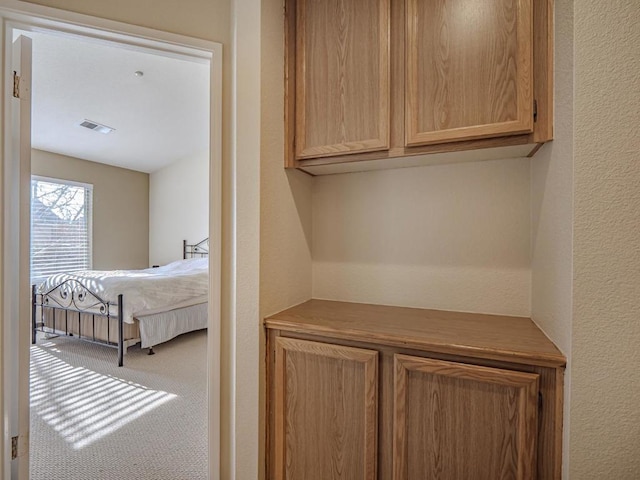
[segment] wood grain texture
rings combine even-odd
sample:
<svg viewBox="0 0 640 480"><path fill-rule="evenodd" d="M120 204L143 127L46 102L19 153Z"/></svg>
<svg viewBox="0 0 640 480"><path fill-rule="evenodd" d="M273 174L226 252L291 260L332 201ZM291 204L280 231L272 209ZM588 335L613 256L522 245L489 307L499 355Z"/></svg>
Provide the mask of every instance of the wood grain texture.
<svg viewBox="0 0 640 480"><path fill-rule="evenodd" d="M307 341L276 337L275 342L274 455L274 478L280 480L324 480L351 479L374 480L377 475L377 439L378 353L374 351Z"/></svg>
<svg viewBox="0 0 640 480"><path fill-rule="evenodd" d="M539 383L540 401L538 415L537 464L538 480L562 480L562 449L563 411L562 407L563 399L563 378L564 368L547 368L534 366L526 369L526 370L539 375Z"/></svg>
<svg viewBox="0 0 640 480"><path fill-rule="evenodd" d="M390 157L394 157L399 154L398 149L400 147L404 148L405 142L405 65L406 61L405 54L405 20L406 4L405 0L392 0L391 5L390 31L391 41L391 73L390 77L391 87L391 103L390 150L375 153L383 154L387 153Z"/></svg>
<svg viewBox="0 0 640 480"><path fill-rule="evenodd" d="M431 1L407 0L406 25L406 145L428 144L529 132L533 131L532 105L533 81L532 64L533 60L532 9L531 0L490 0L479 2L472 0L435 0Z"/></svg>
<svg viewBox="0 0 640 480"><path fill-rule="evenodd" d="M455 152L441 152L422 155L394 158L392 162L387 159L381 159L362 161L354 161L334 162L316 165L301 164L298 168L312 175L323 175L393 169L398 168L420 167L431 165L440 165L460 163L478 162L488 160L525 158L529 154L536 144L527 144L468 150L462 150Z"/></svg>
<svg viewBox="0 0 640 480"><path fill-rule="evenodd" d="M405 88L409 80L405 75L408 65L405 55L406 26L407 20L405 0L390 1L390 97L389 149L376 150L360 149L334 152L327 156L319 155L296 158L294 143L296 123L296 27L295 23L296 0L285 0L286 5L285 50L286 54L285 77L286 158L285 166L289 168L306 168L314 166L348 162L367 162L371 160L388 160L391 169L395 163L394 159L411 156L452 152L452 157L459 151L487 148L505 147L521 144L542 143L553 139L553 0L531 0L533 24L533 40L521 45L528 55L533 52L532 69L529 73L533 78L533 95L529 90L530 101L522 100L523 114L531 119L533 115L532 108L533 98L537 100L538 110L537 121L528 127L527 132L519 134L512 132L489 134L491 138L478 138L475 134L456 139L448 138L432 144L406 145L405 121L410 112L405 111ZM459 0L453 0L451 5L465 5ZM502 131L502 124L489 124L494 126ZM520 90L518 94L526 95L525 90ZM369 169L364 163L363 171ZM429 2L418 2L421 6ZM461 132L454 129L457 135ZM499 0L490 0L494 3ZM456 97L458 102L463 101Z"/></svg>
<svg viewBox="0 0 640 480"><path fill-rule="evenodd" d="M266 387L265 412L266 424L265 447L265 479L275 479L275 407L275 383L276 379L275 360L275 347L277 339L280 335L280 331L273 329L266 329L266 335L265 370L267 384Z"/></svg>
<svg viewBox="0 0 640 480"><path fill-rule="evenodd" d="M411 157L421 155L429 155L443 153L452 153L451 157L455 158L457 153L469 150L480 150L499 147L506 147L529 144L531 143L530 135L512 135L512 136L471 140L465 141L419 146L410 148L400 147L394 147L388 150L376 152L353 153L342 158L340 163L355 162L382 159L398 159L402 157ZM302 167L306 167L336 163L335 158L329 157L322 158L304 159L299 161L298 165Z"/></svg>
<svg viewBox="0 0 640 480"><path fill-rule="evenodd" d="M403 167L402 158L449 153L451 161L455 162L459 156L457 153L472 150L494 149L500 147L510 147L533 143L532 134L512 135L503 137L468 140L429 145L406 147L404 133L405 112L404 69L405 65L404 50L404 18L405 10L404 1L392 1L391 6L391 43L392 47L391 64L391 102L390 149L367 152L350 152L346 155L296 159L293 150L293 134L287 134L287 145L291 153L285 163L287 168L298 168L313 175L323 173L314 171L311 167L344 163L367 162L373 160L389 160L387 168ZM295 82L288 73L287 78L287 97L294 98L290 91ZM432 161L426 157L423 164L444 163L440 159ZM286 112L292 111L293 102L286 99ZM295 0L287 0L288 3L295 4ZM504 158L497 154L494 158ZM369 170L366 167L359 171ZM290 8L295 10L295 5Z"/></svg>
<svg viewBox="0 0 640 480"><path fill-rule="evenodd" d="M539 480L560 480L562 460L562 383L562 367L553 368L511 363L485 359L444 354L398 347L371 344L364 342L339 339L304 333L269 330L271 336L275 332L283 336L367 349L376 349L379 353L379 414L378 479L389 480L393 478L392 469L393 457L392 448L394 391L393 387L394 381L395 355L399 354L482 366L537 374L539 378L539 387L542 403L538 413L537 470Z"/></svg>
<svg viewBox="0 0 640 480"><path fill-rule="evenodd" d="M271 447L274 443L273 401L275 385L273 372L275 365L273 361L275 340L279 336L379 351L379 388L378 407L379 411L378 480L391 480L393 476L392 466L393 462L392 442L393 433L394 381L395 355L399 354L495 368L533 373L539 375L539 389L542 400L538 415L537 462L537 479L542 480L561 480L562 458L562 435L563 367L555 368L513 363L410 349L321 336L315 334L268 329L268 350L270 358L267 368L268 388L268 430L267 459L272 458ZM269 461L268 466L269 478L274 479L273 462Z"/></svg>
<svg viewBox="0 0 640 480"><path fill-rule="evenodd" d="M537 118L534 126L533 141L540 143L553 140L554 101L554 0L533 0L534 28L534 97L537 102Z"/></svg>
<svg viewBox="0 0 640 480"><path fill-rule="evenodd" d="M296 7L296 158L319 157L335 155L347 152L380 150L389 148L389 0L298 0Z"/></svg>
<svg viewBox="0 0 640 480"><path fill-rule="evenodd" d="M536 444L538 375L401 355L395 355L394 454L394 480L434 478L445 480L463 480L532 479L536 477Z"/></svg>
<svg viewBox="0 0 640 480"><path fill-rule="evenodd" d="M547 455L553 468L553 472L547 478L562 479L562 461L563 439L564 380L564 369L555 369L555 379L551 382L554 390L553 394L548 399L544 399L553 406L550 413L554 417L545 423L552 426L553 431L550 435L554 440L553 444L546 445L547 450L540 453ZM545 445L540 440L538 445Z"/></svg>
<svg viewBox="0 0 640 480"><path fill-rule="evenodd" d="M285 158L285 168L295 168L299 165L296 156L295 148L296 120L296 73L296 25L297 11L296 6L297 0L285 0L284 5L284 56L284 102L285 146L284 150Z"/></svg>
<svg viewBox="0 0 640 480"><path fill-rule="evenodd" d="M268 327L288 331L313 333L339 338L366 341L370 343L413 348L435 352L543 366L564 366L567 360L530 318L444 311L340 302L313 299L269 317L264 321Z"/></svg>

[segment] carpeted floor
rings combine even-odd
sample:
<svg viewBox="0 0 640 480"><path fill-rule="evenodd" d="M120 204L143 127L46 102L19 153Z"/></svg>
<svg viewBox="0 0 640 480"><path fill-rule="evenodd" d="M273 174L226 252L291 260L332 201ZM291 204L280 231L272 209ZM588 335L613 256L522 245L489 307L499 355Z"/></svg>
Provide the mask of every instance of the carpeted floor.
<svg viewBox="0 0 640 480"><path fill-rule="evenodd" d="M129 349L122 368L116 366L117 350L65 338L43 339L31 348L31 428L30 447L32 480L92 480L126 478L157 480L195 480L207 478L206 331L188 333L155 348L156 354L149 356L137 346Z"/></svg>

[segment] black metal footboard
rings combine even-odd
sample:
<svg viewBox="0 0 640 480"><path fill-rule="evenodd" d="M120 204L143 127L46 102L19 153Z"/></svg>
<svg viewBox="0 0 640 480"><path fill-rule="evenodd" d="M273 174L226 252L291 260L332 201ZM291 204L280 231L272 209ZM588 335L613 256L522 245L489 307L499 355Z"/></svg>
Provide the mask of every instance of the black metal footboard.
<svg viewBox="0 0 640 480"><path fill-rule="evenodd" d="M67 279L47 291L39 292L36 286L32 285L32 343L35 344L37 331L59 335L63 335L77 338L81 340L108 346L118 349L118 366L123 366L124 349L123 294L118 295L117 303L107 302L76 279ZM106 339L96 337L96 323L106 322ZM117 338L111 339L111 321L117 321ZM90 336L83 332L83 325L90 317L91 331Z"/></svg>

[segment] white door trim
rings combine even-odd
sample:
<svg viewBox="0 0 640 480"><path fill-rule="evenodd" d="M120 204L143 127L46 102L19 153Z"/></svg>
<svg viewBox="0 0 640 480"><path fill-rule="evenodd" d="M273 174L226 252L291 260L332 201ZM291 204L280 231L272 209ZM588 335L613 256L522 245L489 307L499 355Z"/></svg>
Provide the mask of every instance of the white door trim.
<svg viewBox="0 0 640 480"><path fill-rule="evenodd" d="M2 85L6 85L8 51L11 47L12 31L16 27L25 30L47 31L92 38L98 41L114 42L124 47L157 52L172 56L186 56L210 63L210 227L210 272L208 350L208 399L209 479L218 479L220 474L220 425L221 337L222 219L222 58L222 44L176 34L13 0L0 0L0 50L3 56ZM2 412L2 433L0 440L0 478L9 478L10 458L10 439L8 427L8 413L4 404L4 390L7 386L6 368L0 355L0 404ZM0 101L3 114L0 118L0 132L4 142L11 141L4 113L8 106L4 101L6 91ZM4 151L0 151L0 175L3 175L6 159ZM0 321L0 345L9 340L4 338L4 321L3 317ZM0 278L0 312L4 296L4 278ZM0 213L0 225L4 224L4 209ZM0 199L4 196L0 181ZM3 253L0 272L4 263ZM0 248L4 243L1 238Z"/></svg>

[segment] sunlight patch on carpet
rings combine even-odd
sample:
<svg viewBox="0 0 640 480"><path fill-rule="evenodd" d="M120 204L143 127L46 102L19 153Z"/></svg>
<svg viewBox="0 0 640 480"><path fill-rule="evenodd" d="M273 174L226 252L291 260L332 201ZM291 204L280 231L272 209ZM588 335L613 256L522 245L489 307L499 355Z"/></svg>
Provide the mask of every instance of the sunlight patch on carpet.
<svg viewBox="0 0 640 480"><path fill-rule="evenodd" d="M83 367L74 367L43 349L53 345L32 346L30 379L31 413L39 416L77 451L110 434L145 414L174 399L177 395L153 389L108 375L104 375Z"/></svg>

